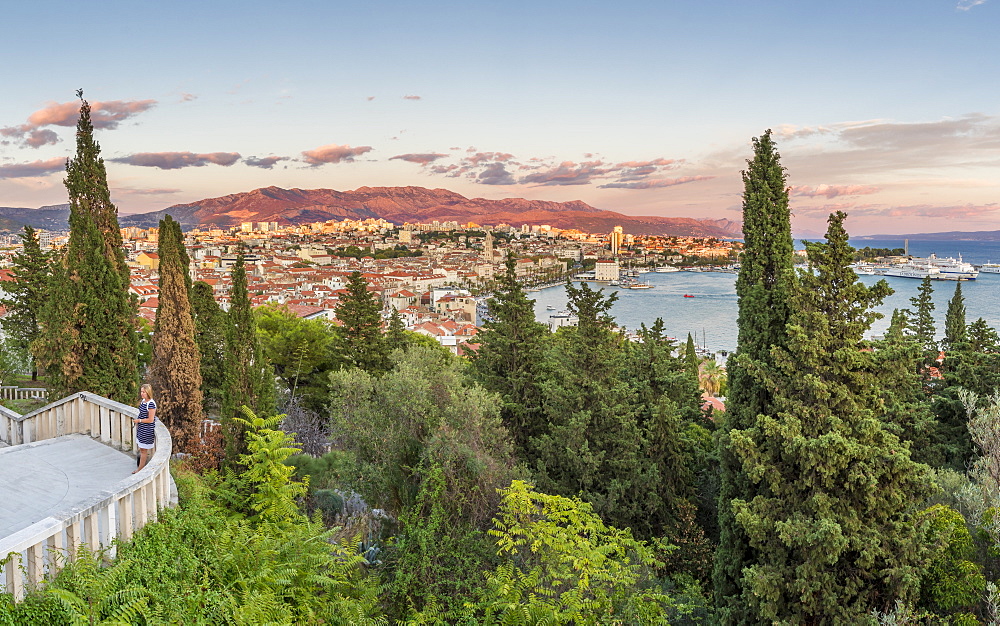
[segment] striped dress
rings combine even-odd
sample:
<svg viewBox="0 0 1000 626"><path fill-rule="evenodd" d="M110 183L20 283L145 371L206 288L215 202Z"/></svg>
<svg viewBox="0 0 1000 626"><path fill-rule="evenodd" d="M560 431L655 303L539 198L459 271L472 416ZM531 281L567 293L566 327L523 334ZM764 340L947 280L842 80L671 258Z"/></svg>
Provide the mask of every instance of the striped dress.
<svg viewBox="0 0 1000 626"><path fill-rule="evenodd" d="M155 444L155 422L145 423L140 421L136 426L136 437L138 443L147 447ZM140 403L138 416L140 420L148 419L148 415L149 409L156 409L156 401L151 399Z"/></svg>

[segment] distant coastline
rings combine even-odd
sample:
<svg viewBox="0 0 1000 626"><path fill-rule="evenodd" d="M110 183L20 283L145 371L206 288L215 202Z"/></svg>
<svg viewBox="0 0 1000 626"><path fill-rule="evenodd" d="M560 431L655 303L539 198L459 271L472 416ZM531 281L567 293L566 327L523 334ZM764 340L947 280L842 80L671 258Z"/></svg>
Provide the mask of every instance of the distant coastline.
<svg viewBox="0 0 1000 626"><path fill-rule="evenodd" d="M956 231L933 233L926 233L891 235L884 235L852 236L851 241L890 240L898 240L909 239L923 241L976 241L993 242L1000 241L1000 230L995 230L991 231Z"/></svg>

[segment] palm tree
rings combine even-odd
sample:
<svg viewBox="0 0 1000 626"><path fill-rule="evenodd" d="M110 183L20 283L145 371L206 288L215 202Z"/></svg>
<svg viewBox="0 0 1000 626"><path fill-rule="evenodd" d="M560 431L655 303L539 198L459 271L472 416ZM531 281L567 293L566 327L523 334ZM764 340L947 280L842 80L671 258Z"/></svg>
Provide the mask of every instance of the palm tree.
<svg viewBox="0 0 1000 626"><path fill-rule="evenodd" d="M699 370L699 383L702 389L710 396L716 396L721 390L726 379L726 370L713 359L707 359L701 363Z"/></svg>

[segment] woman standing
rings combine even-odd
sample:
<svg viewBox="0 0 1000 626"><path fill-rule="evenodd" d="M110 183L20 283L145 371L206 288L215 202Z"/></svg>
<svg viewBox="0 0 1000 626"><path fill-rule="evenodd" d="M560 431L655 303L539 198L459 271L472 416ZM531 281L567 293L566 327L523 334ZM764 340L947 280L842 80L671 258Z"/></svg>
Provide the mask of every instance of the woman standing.
<svg viewBox="0 0 1000 626"><path fill-rule="evenodd" d="M138 418L133 420L136 425L136 438L140 454L138 467L133 474L142 470L148 462L151 450L155 443L155 420L156 404L154 399L151 385L143 384L140 390L141 398Z"/></svg>

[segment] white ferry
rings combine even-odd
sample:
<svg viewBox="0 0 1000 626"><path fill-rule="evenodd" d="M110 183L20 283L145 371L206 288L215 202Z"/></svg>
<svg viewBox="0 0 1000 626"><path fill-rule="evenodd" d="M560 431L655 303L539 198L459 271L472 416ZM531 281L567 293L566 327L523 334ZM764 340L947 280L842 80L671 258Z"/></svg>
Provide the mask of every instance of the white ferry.
<svg viewBox="0 0 1000 626"><path fill-rule="evenodd" d="M890 266L881 271L879 275L893 277L923 279L929 277L933 280L945 280L939 268L929 265L911 262L907 262L899 265Z"/></svg>
<svg viewBox="0 0 1000 626"><path fill-rule="evenodd" d="M643 283L635 282L631 284L626 288L633 289L652 289L653 285L648 282Z"/></svg>
<svg viewBox="0 0 1000 626"><path fill-rule="evenodd" d="M927 258L913 258L912 263L926 264L938 268L945 279L966 280L974 280L978 277L979 271L971 264L963 261L960 253L958 259L951 257L939 258L933 253Z"/></svg>
<svg viewBox="0 0 1000 626"><path fill-rule="evenodd" d="M988 273L996 273L1000 274L1000 263L995 263L989 262L978 267L979 272Z"/></svg>
<svg viewBox="0 0 1000 626"><path fill-rule="evenodd" d="M673 266L664 266L656 267L655 270L656 273L664 273L677 272L682 271L678 268Z"/></svg>

